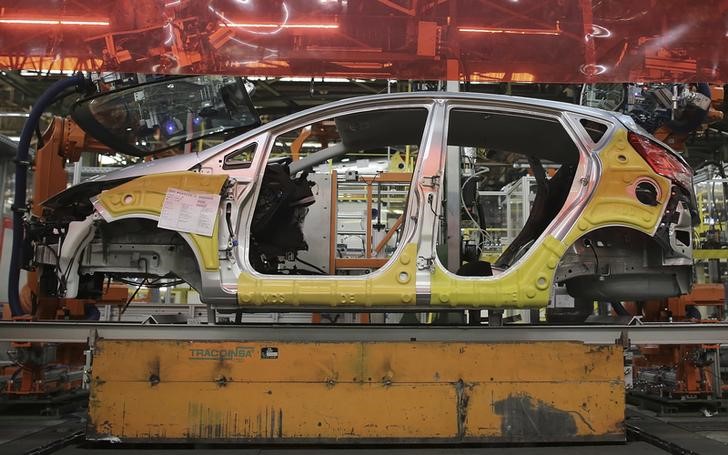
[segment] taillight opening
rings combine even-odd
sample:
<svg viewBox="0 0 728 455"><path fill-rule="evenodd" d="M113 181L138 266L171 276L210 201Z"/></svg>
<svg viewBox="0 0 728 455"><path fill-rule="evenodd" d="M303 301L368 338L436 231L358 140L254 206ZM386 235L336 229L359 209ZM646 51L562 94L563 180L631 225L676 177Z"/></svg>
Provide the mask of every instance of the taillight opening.
<svg viewBox="0 0 728 455"><path fill-rule="evenodd" d="M692 192L692 180L693 172L668 150L646 137L633 132L628 132L628 140L631 145L650 166L656 173L671 180L682 187L689 192Z"/></svg>

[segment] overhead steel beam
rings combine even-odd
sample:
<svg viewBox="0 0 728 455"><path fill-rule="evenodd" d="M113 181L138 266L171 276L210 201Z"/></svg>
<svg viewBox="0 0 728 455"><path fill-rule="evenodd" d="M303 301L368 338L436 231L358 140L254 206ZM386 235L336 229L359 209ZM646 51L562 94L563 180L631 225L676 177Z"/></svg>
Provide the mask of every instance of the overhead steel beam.
<svg viewBox="0 0 728 455"><path fill-rule="evenodd" d="M147 325L123 323L10 322L0 322L0 341L74 343L86 343L89 337L101 337L107 339L138 340L191 340L292 341L340 342L353 341L392 342L426 341L467 342L523 342L546 341L575 341L591 344L612 344L627 340L633 345L656 344L728 344L728 324L684 324L680 323L627 326L619 325L545 326L463 327L409 326L354 326L288 325L263 324L238 326L228 325Z"/></svg>
<svg viewBox="0 0 728 455"><path fill-rule="evenodd" d="M15 141L4 135L0 134L0 158L8 158L15 157L17 150L18 142Z"/></svg>
<svg viewBox="0 0 728 455"><path fill-rule="evenodd" d="M353 79L349 79L352 83L363 89L368 92L374 94L378 94L383 92L380 90L375 89L361 82L357 81Z"/></svg>
<svg viewBox="0 0 728 455"><path fill-rule="evenodd" d="M285 103L292 107L298 107L297 103L281 93L273 88L272 88L270 84L265 81L259 80L257 84Z"/></svg>

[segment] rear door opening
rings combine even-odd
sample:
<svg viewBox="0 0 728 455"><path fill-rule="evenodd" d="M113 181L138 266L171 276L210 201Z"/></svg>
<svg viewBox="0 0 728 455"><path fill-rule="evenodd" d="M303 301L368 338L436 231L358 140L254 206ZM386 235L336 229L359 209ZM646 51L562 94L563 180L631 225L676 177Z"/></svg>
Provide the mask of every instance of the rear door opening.
<svg viewBox="0 0 728 455"><path fill-rule="evenodd" d="M465 276L497 274L511 267L526 254L562 209L570 193L579 162L579 150L571 137L557 118L504 112L456 108L450 111L447 138L448 154L444 197L447 210L439 238L438 256L451 272Z"/></svg>

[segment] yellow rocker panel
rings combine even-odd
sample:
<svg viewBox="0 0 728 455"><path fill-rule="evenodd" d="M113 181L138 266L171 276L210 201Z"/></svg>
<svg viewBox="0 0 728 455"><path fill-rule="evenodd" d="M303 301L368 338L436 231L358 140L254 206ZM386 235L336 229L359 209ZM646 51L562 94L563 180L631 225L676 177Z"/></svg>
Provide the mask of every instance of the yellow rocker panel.
<svg viewBox="0 0 728 455"><path fill-rule="evenodd" d="M431 292L431 306L514 308L544 307L548 304L556 268L567 248L587 233L606 226L621 225L652 235L656 229L670 194L670 181L654 172L646 162L628 143L626 130L618 131L611 142L599 155L602 166L601 179L593 195L577 222L569 231L562 242L550 235L529 254L526 259L502 275L487 278L465 279L449 272L437 263L433 274ZM658 184L660 190L659 204L653 207L638 202L631 189L642 179L649 179Z"/></svg>
<svg viewBox="0 0 728 455"><path fill-rule="evenodd" d="M206 175L188 171L144 176L137 178L114 188L104 191L99 195L98 200L113 220L120 217L139 215L148 215L159 217L166 194L169 188L175 188L187 191L203 193L219 194L223 185L227 179L227 175ZM218 246L218 224L216 220L212 237L208 237L196 234L189 234L202 259L202 266L207 270L215 270L219 269Z"/></svg>
<svg viewBox="0 0 728 455"><path fill-rule="evenodd" d="M245 272L239 276L237 296L239 305L252 306L268 305L317 306L381 306L385 305L396 306L415 305L416 299L415 283L417 246L413 243L405 246L399 257L393 259L394 262L387 270L358 278L319 277L271 278L259 278Z"/></svg>
<svg viewBox="0 0 728 455"><path fill-rule="evenodd" d="M464 279L447 271L438 263L435 268L432 278L431 299L431 306L484 307L512 308L525 307L544 306L548 304L555 270L566 249L562 243L552 236L548 236L527 260L503 275L490 278L476 278Z"/></svg>

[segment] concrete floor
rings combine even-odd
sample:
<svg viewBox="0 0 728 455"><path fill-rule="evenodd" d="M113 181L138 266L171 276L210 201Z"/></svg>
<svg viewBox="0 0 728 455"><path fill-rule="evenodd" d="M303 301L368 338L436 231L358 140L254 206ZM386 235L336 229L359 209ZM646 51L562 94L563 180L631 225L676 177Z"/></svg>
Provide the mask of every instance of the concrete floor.
<svg viewBox="0 0 728 455"><path fill-rule="evenodd" d="M626 454L663 455L669 453L643 442L637 442L624 445L553 447L525 447L521 448L477 447L458 448L446 447L433 447L421 448L417 447L389 448L353 448L349 447L337 448L251 448L217 449L208 451L218 455L351 455L489 455L493 454L516 455L581 455L585 454L596 455L621 455ZM99 449L87 449L76 447L68 447L53 454L66 455L83 455L120 454L115 448ZM148 452L142 451L134 453L151 453L169 455L190 455L192 449L156 449Z"/></svg>
<svg viewBox="0 0 728 455"><path fill-rule="evenodd" d="M361 455L488 455L492 454L521 455L593 454L601 455L690 453L704 455L728 455L728 416L705 417L694 415L659 417L652 413L630 407L627 411L627 426L631 441L624 444L605 444L558 446L515 447L491 446L420 446L416 447L398 446L344 446L323 448L312 446L279 446L273 447L251 446L171 445L166 446L89 444L84 443L82 432L84 427L83 412L59 418L51 417L0 415L0 454L7 455L26 453L45 453L63 455L102 455L140 453L175 455L191 454L193 450L222 455L313 455L317 454L332 455L348 454Z"/></svg>
<svg viewBox="0 0 728 455"><path fill-rule="evenodd" d="M676 453L717 454L723 455L728 454L728 416L718 415L707 417L698 413L688 414L677 414L666 416L658 416L653 412L640 409L629 406L626 411L628 429L632 437L647 441Z"/></svg>
<svg viewBox="0 0 728 455"><path fill-rule="evenodd" d="M721 415L703 419L697 419L693 417L678 416L672 417L659 417L662 421L702 436L711 439L728 446L728 415ZM728 447L725 452L728 453Z"/></svg>
<svg viewBox="0 0 728 455"><path fill-rule="evenodd" d="M44 452L60 455L102 455L140 453L175 455L186 455L196 451L211 452L221 455L339 455L344 454L367 455L464 455L487 454L525 455L535 454L544 455L571 454L619 455L636 453L648 455L669 453L645 442L631 442L626 444L526 447L448 447L444 446L414 447L350 447L352 446L323 448L309 446L257 447L196 445L178 446L108 445L86 444L80 434L83 427L82 414L62 418L19 416L0 416L0 454L5 455L26 453L42 447L46 448ZM64 438L69 443L63 444Z"/></svg>

